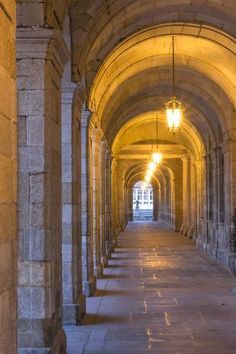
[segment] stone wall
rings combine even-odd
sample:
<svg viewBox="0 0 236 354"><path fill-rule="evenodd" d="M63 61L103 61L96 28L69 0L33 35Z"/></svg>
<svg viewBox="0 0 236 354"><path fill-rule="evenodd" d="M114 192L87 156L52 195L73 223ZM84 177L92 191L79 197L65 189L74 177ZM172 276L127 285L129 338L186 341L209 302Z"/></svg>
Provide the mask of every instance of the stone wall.
<svg viewBox="0 0 236 354"><path fill-rule="evenodd" d="M15 72L15 10L15 1L11 0L1 0L0 3L0 97L0 353L16 354L16 257L17 259L16 250L16 177L16 95Z"/></svg>

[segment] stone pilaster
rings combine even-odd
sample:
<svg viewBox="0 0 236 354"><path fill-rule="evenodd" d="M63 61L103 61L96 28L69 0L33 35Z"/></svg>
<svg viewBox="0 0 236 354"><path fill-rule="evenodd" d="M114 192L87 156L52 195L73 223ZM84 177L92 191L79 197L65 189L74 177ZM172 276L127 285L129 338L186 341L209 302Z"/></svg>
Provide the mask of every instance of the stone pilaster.
<svg viewBox="0 0 236 354"><path fill-rule="evenodd" d="M81 107L77 104L76 85L72 83L63 83L62 100L62 245L63 267L63 322L67 324L76 324L80 323L85 313L85 300L82 294L82 275L81 252L81 224L80 220L81 216L80 207L80 180L81 176L80 165L81 160L80 143L80 113Z"/></svg>
<svg viewBox="0 0 236 354"><path fill-rule="evenodd" d="M107 192L106 179L106 150L107 148L106 143L103 139L100 143L99 153L100 157L100 198L99 196L100 204L100 234L101 256L101 263L103 267L103 268L107 266L108 262L108 259L106 249L106 201L108 190Z"/></svg>
<svg viewBox="0 0 236 354"><path fill-rule="evenodd" d="M220 246L225 249L225 259L227 256L227 262L234 274L236 274L236 141L227 141L224 145L223 149L224 157L224 175L228 177L225 178L225 217L224 221L225 229L224 240L224 244Z"/></svg>
<svg viewBox="0 0 236 354"><path fill-rule="evenodd" d="M190 229L191 223L191 172L190 168L191 164L191 161L189 156L184 156L183 158L182 156L183 170L183 224L181 227L181 233L182 233L186 236L188 236L188 233Z"/></svg>
<svg viewBox="0 0 236 354"><path fill-rule="evenodd" d="M19 135L25 139L23 144L19 144L19 181L18 185L19 215L19 250L18 267L19 271L18 280L18 340L19 354L37 352L37 354L44 354L54 352L66 353L66 341L62 326L62 266L61 251L62 247L61 232L61 94L61 81L64 65L68 57L68 52L62 37L60 33L47 29L29 29L19 28L17 32L18 98Z"/></svg>
<svg viewBox="0 0 236 354"><path fill-rule="evenodd" d="M208 241L207 232L207 170L206 166L207 162L207 157L203 155L203 158L196 161L196 165L197 199L197 227L196 244L206 250Z"/></svg>
<svg viewBox="0 0 236 354"><path fill-rule="evenodd" d="M93 255L92 247L93 247L91 231L90 226L89 203L89 145L88 128L91 117L91 113L88 109L83 109L81 117L81 221L82 243L82 269L83 291L84 296L91 296L94 292L96 288L96 279L93 273Z"/></svg>
<svg viewBox="0 0 236 354"><path fill-rule="evenodd" d="M105 212L105 237L106 249L106 253L108 260L111 256L112 246L112 242L111 221L112 213L111 192L111 154L107 146L106 150L105 161Z"/></svg>
<svg viewBox="0 0 236 354"><path fill-rule="evenodd" d="M117 180L117 160L114 156L112 159L111 172L112 170L112 184L111 188L112 194L111 192L112 198L112 249L116 248L117 242L117 238L119 234L120 230L119 225L118 206L118 201L119 199L117 193L118 193L117 186L118 185Z"/></svg>
<svg viewBox="0 0 236 354"><path fill-rule="evenodd" d="M155 185L153 188L153 220L156 221L158 220L158 189Z"/></svg>
<svg viewBox="0 0 236 354"><path fill-rule="evenodd" d="M100 191L101 187L101 160L100 149L101 139L101 135L99 130L95 128L91 128L91 156L90 160L91 166L90 170L91 176L91 210L92 214L91 221L92 232L93 244L93 257L94 275L98 278L102 276L102 266L101 262L102 248L102 239L100 226L101 220L101 203L100 201L101 195Z"/></svg>
<svg viewBox="0 0 236 354"><path fill-rule="evenodd" d="M188 238L193 239L197 238L196 237L197 211L196 205L197 206L196 187L196 168L194 164L193 158L191 156L190 161L190 199L191 197L190 206L191 211L190 214L190 225L188 233Z"/></svg>
<svg viewBox="0 0 236 354"><path fill-rule="evenodd" d="M133 190L132 186L129 186L128 191L128 221L132 221L133 219Z"/></svg>

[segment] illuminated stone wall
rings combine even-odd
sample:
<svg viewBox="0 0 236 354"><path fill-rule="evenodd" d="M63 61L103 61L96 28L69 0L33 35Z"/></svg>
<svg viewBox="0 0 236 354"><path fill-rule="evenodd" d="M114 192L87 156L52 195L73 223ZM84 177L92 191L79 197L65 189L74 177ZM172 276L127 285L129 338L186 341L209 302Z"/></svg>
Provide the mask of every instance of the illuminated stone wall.
<svg viewBox="0 0 236 354"><path fill-rule="evenodd" d="M16 147L17 136L16 127L16 95L15 72L15 10L15 1L7 0L1 0L0 3L0 98L0 197L0 353L11 353L15 354L16 350L16 289L17 265L16 250L17 246L16 229L17 224L16 215L16 202L17 198L16 191L16 184L17 180L16 173L17 156Z"/></svg>

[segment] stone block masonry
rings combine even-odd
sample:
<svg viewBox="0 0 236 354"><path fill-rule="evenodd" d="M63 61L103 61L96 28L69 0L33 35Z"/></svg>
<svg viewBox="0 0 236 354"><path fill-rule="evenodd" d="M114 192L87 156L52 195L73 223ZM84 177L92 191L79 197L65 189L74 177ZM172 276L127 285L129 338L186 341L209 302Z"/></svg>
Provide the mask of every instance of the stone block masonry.
<svg viewBox="0 0 236 354"><path fill-rule="evenodd" d="M0 1L0 100L0 196L0 354L16 353L16 257L16 250L17 246L16 231L17 224L16 219L16 142L16 93L15 70L15 27L16 23L15 18L15 1L11 0L7 1Z"/></svg>

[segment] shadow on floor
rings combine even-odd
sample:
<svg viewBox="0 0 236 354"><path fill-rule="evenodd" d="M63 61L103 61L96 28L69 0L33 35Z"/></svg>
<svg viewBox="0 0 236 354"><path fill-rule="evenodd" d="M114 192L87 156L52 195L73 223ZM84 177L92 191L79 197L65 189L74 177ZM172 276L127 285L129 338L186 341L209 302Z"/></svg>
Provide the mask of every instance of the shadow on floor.
<svg viewBox="0 0 236 354"><path fill-rule="evenodd" d="M96 297L113 296L129 295L130 292L127 290L128 291L122 290L110 290L100 289L96 291L94 295Z"/></svg>
<svg viewBox="0 0 236 354"><path fill-rule="evenodd" d="M87 314L82 324L87 326L90 325L103 324L107 324L111 323L111 324L124 322L127 318L127 316L117 316L117 314L113 316L102 315L96 314Z"/></svg>
<svg viewBox="0 0 236 354"><path fill-rule="evenodd" d="M116 274L118 275L114 274L104 274L102 277L102 279L115 279L113 280L118 279L125 279L130 278L130 275L122 275Z"/></svg>

